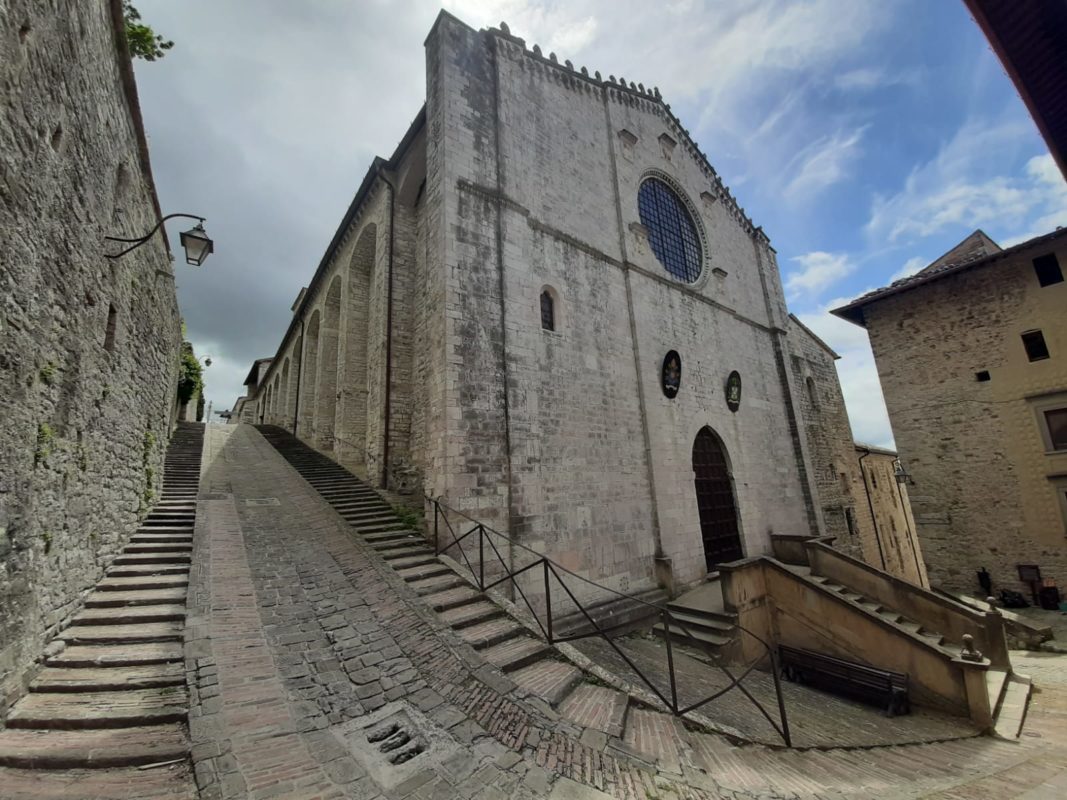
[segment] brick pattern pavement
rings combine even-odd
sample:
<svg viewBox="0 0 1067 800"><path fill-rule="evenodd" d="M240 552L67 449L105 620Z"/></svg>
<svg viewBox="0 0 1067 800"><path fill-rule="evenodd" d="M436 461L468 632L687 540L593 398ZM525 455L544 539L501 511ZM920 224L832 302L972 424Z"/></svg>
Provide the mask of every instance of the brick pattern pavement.
<svg viewBox="0 0 1067 800"><path fill-rule="evenodd" d="M309 797L296 783L326 775L330 785L313 783L325 796L376 797L383 793L330 731L394 699L407 699L465 748L439 769L426 769L386 794L390 797L578 797L599 791L620 798L920 797L935 791L962 791L959 787L1011 769L1019 796L1058 778L1044 769L1063 753L1062 743L1048 738L1009 743L986 739L869 751L791 752L731 744L721 737L685 731L672 717L631 708L631 720L649 714L645 734L638 725L621 738L575 723L516 686L441 621L379 555L357 537L255 431L243 426L231 431L209 470L209 525L207 551L239 528L248 571L242 576L214 556L193 568L196 602L214 601L212 593L219 584L231 584L231 596L220 594L218 606L191 613L190 653L197 705L193 710L194 763L206 796ZM209 623L211 613L235 641L244 636L263 667L287 713L272 717L275 703L230 692ZM270 729L290 744L288 771L237 742L222 720L264 739ZM248 506L245 499L276 496L277 507ZM237 788L252 776L263 779L253 790ZM230 608L243 611L238 623L226 622ZM234 647L232 669L242 665L240 648ZM663 750L668 726L674 753ZM216 684L221 694L202 694Z"/></svg>

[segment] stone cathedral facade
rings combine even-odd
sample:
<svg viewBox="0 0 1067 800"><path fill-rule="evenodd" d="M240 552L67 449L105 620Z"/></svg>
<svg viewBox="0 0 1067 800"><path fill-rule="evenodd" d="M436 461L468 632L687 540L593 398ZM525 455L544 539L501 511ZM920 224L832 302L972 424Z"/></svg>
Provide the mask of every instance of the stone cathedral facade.
<svg viewBox="0 0 1067 800"><path fill-rule="evenodd" d="M750 221L657 91L560 62L502 28L476 31L443 11L426 40L427 92L425 104L391 158L373 163L310 282L293 304L293 318L276 352L250 371L243 420L284 426L380 487L435 496L593 579L624 591L696 583L721 562L770 552L772 535L835 533L859 555L863 548L845 528L845 507L856 504L840 478L856 457L830 350L787 312L774 250L764 232Z"/></svg>

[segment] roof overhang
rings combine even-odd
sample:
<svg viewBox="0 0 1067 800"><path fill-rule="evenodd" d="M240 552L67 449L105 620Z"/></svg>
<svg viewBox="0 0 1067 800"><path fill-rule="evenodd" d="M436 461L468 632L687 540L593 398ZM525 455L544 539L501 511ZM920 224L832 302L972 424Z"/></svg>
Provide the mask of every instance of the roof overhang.
<svg viewBox="0 0 1067 800"><path fill-rule="evenodd" d="M991 45L1035 122L1062 174L1067 178L1067 3L1062 0L963 0Z"/></svg>

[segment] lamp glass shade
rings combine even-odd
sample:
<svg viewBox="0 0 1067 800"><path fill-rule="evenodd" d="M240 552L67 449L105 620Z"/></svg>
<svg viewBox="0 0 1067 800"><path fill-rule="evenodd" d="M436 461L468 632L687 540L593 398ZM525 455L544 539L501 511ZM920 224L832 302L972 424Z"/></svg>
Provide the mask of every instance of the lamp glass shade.
<svg viewBox="0 0 1067 800"><path fill-rule="evenodd" d="M201 222L191 229L180 234L180 241L185 250L187 263L199 267L213 250L213 242L208 236Z"/></svg>

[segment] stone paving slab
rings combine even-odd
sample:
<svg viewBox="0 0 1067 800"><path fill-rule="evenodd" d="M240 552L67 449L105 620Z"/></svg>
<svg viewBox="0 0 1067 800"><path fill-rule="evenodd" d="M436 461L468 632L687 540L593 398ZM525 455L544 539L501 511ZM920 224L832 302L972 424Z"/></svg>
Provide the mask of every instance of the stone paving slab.
<svg viewBox="0 0 1067 800"><path fill-rule="evenodd" d="M731 765L739 780L731 782L697 766L692 732L678 735L677 720L650 726L643 745L634 733L631 746L561 717L545 704L529 702L525 691L489 665L429 610L425 602L251 429L237 425L214 445L203 534L192 564L186 665L193 690L193 759L202 797L378 797L382 789L334 733L398 702L420 709L438 730L463 747L451 762L420 771L386 795L391 798L507 798L608 796L637 800L653 798L910 798L953 789L1010 769L1020 795L1056 778L1035 760L1054 752L1043 738L1014 743L974 740L910 748L841 751L840 755L736 746ZM660 728L672 730L677 753L637 753ZM432 594L432 605L468 602L478 594L464 587ZM268 509L243 504L244 497L276 496L280 504ZM856 778L860 791L848 792L848 778ZM922 783L912 777L926 769L932 774ZM653 757L670 770L654 771ZM722 746L726 739L700 734Z"/></svg>

